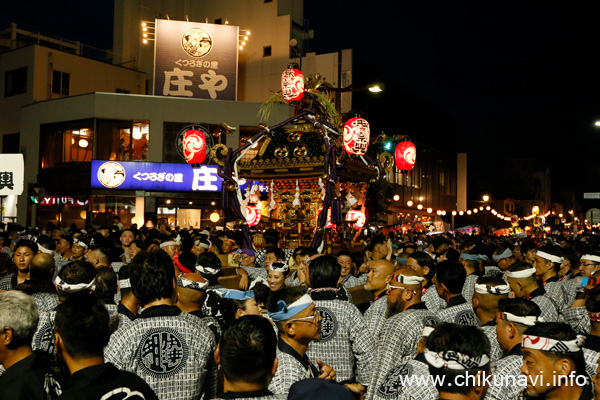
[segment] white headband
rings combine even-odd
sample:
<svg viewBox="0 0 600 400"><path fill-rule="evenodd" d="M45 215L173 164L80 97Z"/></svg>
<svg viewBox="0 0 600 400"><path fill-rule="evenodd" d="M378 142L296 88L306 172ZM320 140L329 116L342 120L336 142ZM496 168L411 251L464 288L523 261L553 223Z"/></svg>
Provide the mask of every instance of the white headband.
<svg viewBox="0 0 600 400"><path fill-rule="evenodd" d="M497 319L503 320L511 322L518 323L528 326L534 326L538 322L542 322L542 318L534 316L518 316L511 313L505 312L501 312L499 311L497 315Z"/></svg>
<svg viewBox="0 0 600 400"><path fill-rule="evenodd" d="M84 249L88 249L88 245L84 242L80 240L76 239L74 239L74 243L75 243L84 248Z"/></svg>
<svg viewBox="0 0 600 400"><path fill-rule="evenodd" d="M282 262L273 262L269 267L270 270L277 272L285 272L289 271L289 266L286 264Z"/></svg>
<svg viewBox="0 0 600 400"><path fill-rule="evenodd" d="M507 258L513 256L513 252L508 248L504 250L504 252L498 255L492 255L493 260L498 261L502 259Z"/></svg>
<svg viewBox="0 0 600 400"><path fill-rule="evenodd" d="M257 283L261 283L268 287L269 285L267 280L263 278L259 277L255 278L250 284L248 289L251 290L255 287Z"/></svg>
<svg viewBox="0 0 600 400"><path fill-rule="evenodd" d="M161 249L167 246L174 245L180 245L181 243L181 239L180 235L176 235L178 236L173 240L168 241L160 244L160 249Z"/></svg>
<svg viewBox="0 0 600 400"><path fill-rule="evenodd" d="M118 283L119 289L124 289L131 288L131 285L130 280L128 277L127 279L119 280L118 279Z"/></svg>
<svg viewBox="0 0 600 400"><path fill-rule="evenodd" d="M447 368L455 370L477 369L489 364L490 360L486 354L476 357L471 357L455 351L450 350L441 353L437 353L426 349L424 355L428 363L435 368Z"/></svg>
<svg viewBox="0 0 600 400"><path fill-rule="evenodd" d="M550 261L556 263L560 263L565 259L562 257L557 256L538 250L536 253L536 255L541 257L542 258Z"/></svg>
<svg viewBox="0 0 600 400"><path fill-rule="evenodd" d="M46 248L39 244L38 245L38 249L43 253L53 255L55 251L47 249Z"/></svg>
<svg viewBox="0 0 600 400"><path fill-rule="evenodd" d="M426 326L423 328L422 337L429 337L429 335L433 332L435 328L428 326Z"/></svg>
<svg viewBox="0 0 600 400"><path fill-rule="evenodd" d="M475 292L482 294L487 294L500 295L509 294L511 290L509 285L505 284L493 286L475 283Z"/></svg>
<svg viewBox="0 0 600 400"><path fill-rule="evenodd" d="M536 274L536 270L533 266L531 268L520 271L513 271L515 272L508 271L506 272L506 276L512 278L517 278L515 279L522 278L526 278Z"/></svg>
<svg viewBox="0 0 600 400"><path fill-rule="evenodd" d="M595 262L600 263L600 256L593 255L589 254L585 254L580 257L581 260L586 260Z"/></svg>
<svg viewBox="0 0 600 400"><path fill-rule="evenodd" d="M204 248L204 249L208 250L212 245L212 244L209 239L205 239L208 243L208 244L201 242L199 238L198 240L196 240L194 244L198 247Z"/></svg>
<svg viewBox="0 0 600 400"><path fill-rule="evenodd" d="M399 274L394 278L397 282L402 283L404 283L408 285L421 285L424 280L426 280L422 277L416 276L407 276L400 274Z"/></svg>
<svg viewBox="0 0 600 400"><path fill-rule="evenodd" d="M577 335L576 339L568 341L564 341L543 337L531 335L523 335L522 342L522 348L545 351L563 353L567 352L570 353L580 352L585 342L585 336L581 335Z"/></svg>
<svg viewBox="0 0 600 400"><path fill-rule="evenodd" d="M209 267L205 267L199 264L196 264L194 268L202 273L213 275L217 274L220 270L221 269L217 269Z"/></svg>
<svg viewBox="0 0 600 400"><path fill-rule="evenodd" d="M91 282L87 283L71 284L64 282L58 275L53 282L58 286L58 289L64 292L69 293L80 292L78 291L89 290L94 291L96 287L95 284L95 277Z"/></svg>

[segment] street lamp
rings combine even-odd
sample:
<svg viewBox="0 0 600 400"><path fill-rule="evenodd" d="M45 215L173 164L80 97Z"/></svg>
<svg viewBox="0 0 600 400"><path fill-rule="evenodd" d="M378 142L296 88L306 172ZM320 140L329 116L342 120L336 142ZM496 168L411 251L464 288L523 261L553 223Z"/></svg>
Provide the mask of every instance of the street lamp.
<svg viewBox="0 0 600 400"><path fill-rule="evenodd" d="M337 111L341 111L341 94L346 93L353 93L358 92L367 91L371 93L381 93L385 88L385 84L377 83L362 87L355 88L352 84L348 86L343 88L329 87L323 87L322 91L331 91L335 93L335 103Z"/></svg>
<svg viewBox="0 0 600 400"><path fill-rule="evenodd" d="M484 230L487 235L487 214L489 213L485 212L484 215ZM490 199L490 196L486 194L482 196L482 199L484 203L488 203ZM489 211L490 208L488 204L484 204L486 205L485 209L487 210L485 211Z"/></svg>

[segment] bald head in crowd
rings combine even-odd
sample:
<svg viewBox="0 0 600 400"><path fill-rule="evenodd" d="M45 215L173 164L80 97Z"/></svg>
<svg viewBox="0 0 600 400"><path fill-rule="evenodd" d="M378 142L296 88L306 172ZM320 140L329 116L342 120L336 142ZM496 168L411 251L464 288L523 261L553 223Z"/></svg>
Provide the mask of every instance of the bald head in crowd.
<svg viewBox="0 0 600 400"><path fill-rule="evenodd" d="M87 256L87 261L91 263L96 269L103 266L111 266L110 254L108 249L104 249L100 247L91 249Z"/></svg>
<svg viewBox="0 0 600 400"><path fill-rule="evenodd" d="M395 271L395 267L393 263L387 260L378 260L371 263L369 268L369 272L367 276L367 281L364 288L373 292L375 296L377 296L382 293L386 290L387 283L394 273Z"/></svg>
<svg viewBox="0 0 600 400"><path fill-rule="evenodd" d="M52 255L44 253L37 253L32 259L30 265L30 280L41 281L47 283L51 282L55 269L55 263L54 258Z"/></svg>

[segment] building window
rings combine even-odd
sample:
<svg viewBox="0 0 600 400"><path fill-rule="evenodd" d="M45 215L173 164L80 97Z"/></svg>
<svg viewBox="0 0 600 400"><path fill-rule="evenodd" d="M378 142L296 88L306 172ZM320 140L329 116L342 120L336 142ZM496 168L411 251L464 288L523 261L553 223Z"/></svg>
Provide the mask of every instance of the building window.
<svg viewBox="0 0 600 400"><path fill-rule="evenodd" d="M265 46L263 49L263 57L268 57L272 55L272 50L271 46Z"/></svg>
<svg viewBox="0 0 600 400"><path fill-rule="evenodd" d="M84 121L75 121L66 123L42 125L41 130L40 148L41 164L41 169L60 167L67 163L74 163L91 162L93 153L93 145L94 141L93 124L93 120L86 120Z"/></svg>
<svg viewBox="0 0 600 400"><path fill-rule="evenodd" d="M13 70L5 72L5 90L4 97L8 97L20 94L26 93L27 89L27 67L24 67Z"/></svg>
<svg viewBox="0 0 600 400"><path fill-rule="evenodd" d="M4 134L2 138L2 153L20 153L20 133L13 133L11 134Z"/></svg>
<svg viewBox="0 0 600 400"><path fill-rule="evenodd" d="M54 70L52 76L52 93L67 96L69 96L70 86L70 74L63 72Z"/></svg>
<svg viewBox="0 0 600 400"><path fill-rule="evenodd" d="M105 160L132 161L148 161L149 139L149 121L99 120L96 125L99 139L97 145L96 159Z"/></svg>

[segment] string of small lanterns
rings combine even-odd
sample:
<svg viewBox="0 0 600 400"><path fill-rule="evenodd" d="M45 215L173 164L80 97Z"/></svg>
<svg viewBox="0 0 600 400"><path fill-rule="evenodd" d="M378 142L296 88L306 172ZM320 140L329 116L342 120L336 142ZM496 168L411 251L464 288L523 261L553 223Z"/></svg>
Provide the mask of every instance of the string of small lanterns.
<svg viewBox="0 0 600 400"><path fill-rule="evenodd" d="M454 210L450 212L446 210L436 210L435 213L439 216L444 216L450 214L453 216L460 216L476 214L482 211L488 211L499 219L510 222L515 219L515 215L509 216L503 214L492 208L488 205L487 207L482 206L471 209L463 210ZM518 220L528 221L534 218L539 216L539 214L532 214L524 217L519 217ZM429 214L433 214L433 209L430 207L424 210ZM423 204L419 204L415 207L420 211L424 209ZM407 207L412 207L414 204L412 200L407 201ZM549 211L542 215L545 219L546 218L553 213Z"/></svg>

